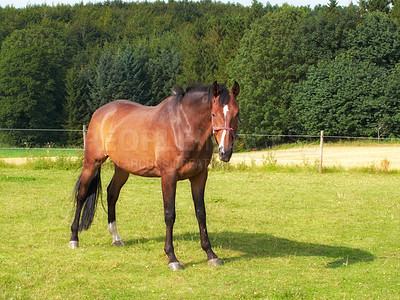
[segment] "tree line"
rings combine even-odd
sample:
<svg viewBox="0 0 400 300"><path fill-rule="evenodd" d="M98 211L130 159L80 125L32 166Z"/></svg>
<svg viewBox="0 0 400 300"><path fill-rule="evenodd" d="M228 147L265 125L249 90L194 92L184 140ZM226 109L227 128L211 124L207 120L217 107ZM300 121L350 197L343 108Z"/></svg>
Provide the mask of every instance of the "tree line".
<svg viewBox="0 0 400 300"><path fill-rule="evenodd" d="M225 82L230 86L235 80L240 83L241 93L238 99L244 124L240 129L241 133L272 134L316 134L323 129L327 135L344 135L400 137L400 97L398 89L400 82L400 0L362 0L356 5L342 7L334 0L323 6L303 7L263 5L255 0L250 7L204 0L199 2L184 1L130 2L115 0L97 4L59 5L55 6L39 5L18 9L9 6L0 8L0 128L54 128L77 129L88 123L94 110L105 103L122 98L148 105L156 105L169 95L173 86L200 83ZM23 135L12 132L0 132L0 145L41 145L52 142L62 145L80 144L79 135L42 132L30 132Z"/></svg>

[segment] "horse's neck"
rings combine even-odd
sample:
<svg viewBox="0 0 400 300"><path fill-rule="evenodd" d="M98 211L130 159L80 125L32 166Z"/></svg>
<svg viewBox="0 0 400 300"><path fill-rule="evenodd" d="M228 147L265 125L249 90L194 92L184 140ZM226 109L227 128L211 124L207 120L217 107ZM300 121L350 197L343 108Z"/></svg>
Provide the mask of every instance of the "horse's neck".
<svg viewBox="0 0 400 300"><path fill-rule="evenodd" d="M195 126L196 130L197 130L201 127L207 127L211 128L211 107L208 103L201 100L197 101L194 101L185 105L184 103L182 106L183 111L185 111L186 115L187 115L191 116L190 121L191 124Z"/></svg>
<svg viewBox="0 0 400 300"><path fill-rule="evenodd" d="M184 103L180 104L176 112L179 122L179 127L183 129L185 133L188 137L192 137L197 143L204 144L208 141L207 140L212 133L211 116L211 108L209 104L201 99L197 100L190 100Z"/></svg>

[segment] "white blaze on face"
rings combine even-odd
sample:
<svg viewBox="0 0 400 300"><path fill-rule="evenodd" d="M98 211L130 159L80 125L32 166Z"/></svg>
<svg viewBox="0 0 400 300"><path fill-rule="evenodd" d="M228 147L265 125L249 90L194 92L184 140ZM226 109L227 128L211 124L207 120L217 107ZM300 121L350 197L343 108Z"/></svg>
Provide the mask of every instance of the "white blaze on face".
<svg viewBox="0 0 400 300"><path fill-rule="evenodd" d="M229 109L228 105L225 105L223 109L223 111L225 119L225 126L226 124L226 117L227 113L229 110Z"/></svg>
<svg viewBox="0 0 400 300"><path fill-rule="evenodd" d="M222 136L221 139L219 148L224 152L224 141L226 134L226 130L223 130ZM223 112L225 121L225 126L228 124L226 124L227 122L227 118L226 120L227 113L229 110L228 104L227 106L226 104L223 108Z"/></svg>

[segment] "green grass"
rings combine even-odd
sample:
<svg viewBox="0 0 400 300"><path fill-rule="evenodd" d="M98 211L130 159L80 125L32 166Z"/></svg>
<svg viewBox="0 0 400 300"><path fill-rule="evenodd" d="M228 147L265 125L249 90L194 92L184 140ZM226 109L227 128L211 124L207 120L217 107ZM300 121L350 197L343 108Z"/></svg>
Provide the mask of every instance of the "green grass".
<svg viewBox="0 0 400 300"><path fill-rule="evenodd" d="M58 157L62 156L67 157L78 157L83 155L83 150L78 149L62 148L54 148L56 149L50 148L46 149L40 148L20 148L16 149L10 148L0 148L0 158L28 157Z"/></svg>
<svg viewBox="0 0 400 300"><path fill-rule="evenodd" d="M13 168L4 166L0 168L1 219L0 250L0 291L3 298L41 299L68 298L112 299L131 298L170 299L205 298L320 299L395 299L400 297L399 271L400 267L399 217L400 209L398 184L400 175L356 172L332 172L321 174L306 168L294 170L284 169L269 170L258 168L239 170L211 170L207 184L206 201L209 234L216 253L224 263L224 267L216 268L207 265L206 256L200 247L198 228L191 199L189 182L179 182L177 194L177 218L175 226L175 244L176 254L185 268L181 273L168 270L166 257L163 251L165 229L159 179L151 179L132 176L123 189L117 207L117 220L120 234L127 246L121 248L113 247L107 229L107 216L100 204L92 228L80 235L80 248L72 250L67 248L73 211L71 198L72 190L80 170ZM103 172L103 189L107 185L113 173L108 167Z"/></svg>

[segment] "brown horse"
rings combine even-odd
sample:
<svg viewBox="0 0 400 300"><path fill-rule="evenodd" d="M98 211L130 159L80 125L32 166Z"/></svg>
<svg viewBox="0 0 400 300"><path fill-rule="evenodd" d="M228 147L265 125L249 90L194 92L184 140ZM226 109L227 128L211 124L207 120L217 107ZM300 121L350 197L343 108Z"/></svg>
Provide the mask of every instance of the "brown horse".
<svg viewBox="0 0 400 300"><path fill-rule="evenodd" d="M130 101L120 100L106 104L98 109L93 115L88 128L84 157L84 165L82 173L75 187L76 213L71 229L72 235L69 244L70 249L78 247L78 232L89 228L93 220L98 197L101 191L100 166L109 157L115 165L115 173L107 189L108 215L108 230L112 236L114 245L124 246L124 244L117 231L115 211L115 207L121 188L127 180L130 173L147 177L161 177L166 232L165 251L169 260L169 268L173 270L183 269L174 253L173 242L173 227L175 220L175 201L176 185L178 180L190 179L192 194L201 237L201 246L207 254L207 260L210 265L221 265L220 261L211 248L206 227L206 215L204 203L204 194L210 160L213 152L212 137L213 135L218 146L219 158L223 161L228 162L232 154L232 147L238 127L239 110L236 98L239 93L239 86L236 82L230 92L225 86L215 83L210 86L196 86L188 87L185 92L180 88L175 89L175 93L155 107L146 107Z"/></svg>

